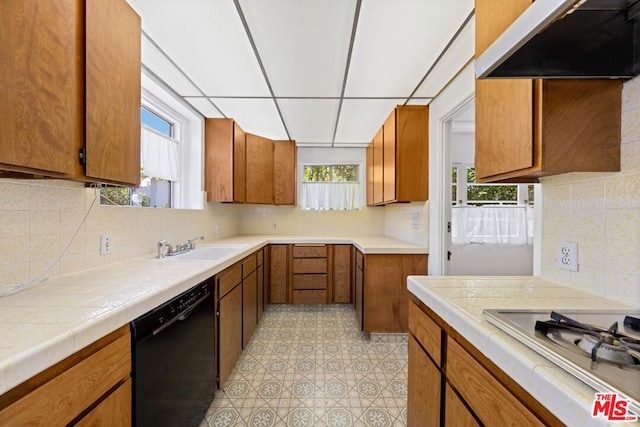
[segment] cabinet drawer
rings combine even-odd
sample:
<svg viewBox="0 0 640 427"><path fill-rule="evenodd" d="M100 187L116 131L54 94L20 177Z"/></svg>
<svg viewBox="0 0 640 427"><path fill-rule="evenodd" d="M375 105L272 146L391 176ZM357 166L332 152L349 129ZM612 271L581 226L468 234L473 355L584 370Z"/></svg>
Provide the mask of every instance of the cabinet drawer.
<svg viewBox="0 0 640 427"><path fill-rule="evenodd" d="M293 304L321 304L326 303L326 290L293 290Z"/></svg>
<svg viewBox="0 0 640 427"><path fill-rule="evenodd" d="M461 395L482 422L487 425L512 425L543 426L544 424L534 415L481 365L454 340L449 336L447 343L447 356L446 375L450 383Z"/></svg>
<svg viewBox="0 0 640 427"><path fill-rule="evenodd" d="M300 246L294 245L293 250L293 258L311 258L315 257L320 258L327 258L327 248L325 245L319 246Z"/></svg>
<svg viewBox="0 0 640 427"><path fill-rule="evenodd" d="M232 266L226 269L217 276L218 290L218 296L220 300L223 297L237 285L242 282L242 267L241 263L237 263Z"/></svg>
<svg viewBox="0 0 640 427"><path fill-rule="evenodd" d="M327 273L327 262L326 258L302 258L298 259L293 259L293 274L302 273Z"/></svg>
<svg viewBox="0 0 640 427"><path fill-rule="evenodd" d="M0 402L0 426L48 425L66 425L104 396L112 388L129 378L131 370L130 336L127 329L126 334L87 356L82 356L80 361L61 371L60 365L66 365L66 360L30 380L25 387L29 392L4 408L4 402ZM69 357L74 359L89 350L92 345ZM44 381L41 385L34 389L31 384L37 384ZM43 378L54 375L48 382ZM122 334L121 329L115 333Z"/></svg>
<svg viewBox="0 0 640 427"><path fill-rule="evenodd" d="M362 253L358 250L356 250L356 265L360 267L361 269L364 268L364 257Z"/></svg>
<svg viewBox="0 0 640 427"><path fill-rule="evenodd" d="M293 289L326 289L327 285L327 274L295 274L293 277Z"/></svg>
<svg viewBox="0 0 640 427"><path fill-rule="evenodd" d="M441 329L436 323L413 302L409 302L409 331L417 340L427 352L437 366L441 366Z"/></svg>
<svg viewBox="0 0 640 427"><path fill-rule="evenodd" d="M256 255L255 253L244 260L242 262L242 277L245 278L254 271L255 271L257 265L256 260L257 260Z"/></svg>
<svg viewBox="0 0 640 427"><path fill-rule="evenodd" d="M257 260L257 265L263 265L264 257L264 249L260 249L256 254Z"/></svg>

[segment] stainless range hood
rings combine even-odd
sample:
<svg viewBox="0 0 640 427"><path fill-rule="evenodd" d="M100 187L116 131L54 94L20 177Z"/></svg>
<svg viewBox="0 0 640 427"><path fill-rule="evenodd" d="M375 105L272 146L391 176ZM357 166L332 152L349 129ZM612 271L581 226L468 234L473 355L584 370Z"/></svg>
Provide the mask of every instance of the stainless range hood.
<svg viewBox="0 0 640 427"><path fill-rule="evenodd" d="M536 0L475 62L477 78L630 78L640 73L640 0Z"/></svg>

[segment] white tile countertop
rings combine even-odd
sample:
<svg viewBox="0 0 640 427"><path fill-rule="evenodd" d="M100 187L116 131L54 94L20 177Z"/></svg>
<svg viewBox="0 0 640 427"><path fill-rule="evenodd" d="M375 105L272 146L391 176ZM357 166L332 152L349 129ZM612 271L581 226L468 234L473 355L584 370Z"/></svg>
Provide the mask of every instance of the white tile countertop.
<svg viewBox="0 0 640 427"><path fill-rule="evenodd" d="M446 277L412 276L408 280L408 289L438 315L561 420L569 426L600 426L609 424L601 418L592 418L591 413L595 391L491 324L483 318L482 309L602 309L637 310L637 308L612 301L548 282L536 277ZM640 422L630 423L614 423L619 426L640 426Z"/></svg>
<svg viewBox="0 0 640 427"><path fill-rule="evenodd" d="M197 247L216 245L246 245L227 256L214 260L176 260L172 257L156 259L155 254L72 274L49 280L12 295L0 299L0 395L68 356L228 267L266 245L272 243L303 243L352 244L365 254L384 253L428 253L427 248L384 236L324 237L302 236L237 236L213 242L198 243Z"/></svg>

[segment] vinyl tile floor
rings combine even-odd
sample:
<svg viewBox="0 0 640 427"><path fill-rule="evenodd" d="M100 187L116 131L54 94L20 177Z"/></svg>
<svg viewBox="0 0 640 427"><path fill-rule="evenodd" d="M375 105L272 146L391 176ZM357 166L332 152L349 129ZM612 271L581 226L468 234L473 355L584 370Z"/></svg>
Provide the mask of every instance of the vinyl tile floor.
<svg viewBox="0 0 640 427"><path fill-rule="evenodd" d="M272 305L267 308L252 338L222 390L218 390L201 427L246 426L292 426L296 427L317 426L372 426L377 427L406 425L407 399L407 334L372 334L368 337L358 330L352 306L328 305Z"/></svg>

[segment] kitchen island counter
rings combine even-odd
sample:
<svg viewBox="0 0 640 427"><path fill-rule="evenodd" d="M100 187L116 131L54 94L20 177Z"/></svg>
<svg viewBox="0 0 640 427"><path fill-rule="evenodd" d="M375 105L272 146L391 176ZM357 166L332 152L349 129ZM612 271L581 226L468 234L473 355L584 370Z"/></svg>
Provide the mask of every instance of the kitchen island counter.
<svg viewBox="0 0 640 427"><path fill-rule="evenodd" d="M591 388L505 333L485 320L482 313L483 309L536 309L553 310L588 309L637 310L637 308L551 283L535 277L445 277L413 276L408 278L408 289L413 294L438 316L507 374L564 423L571 426L592 426L609 425L601 418L592 418L591 413L595 391ZM621 425L640 425L637 421Z"/></svg>
<svg viewBox="0 0 640 427"><path fill-rule="evenodd" d="M216 241L198 243L197 248L213 245L238 246L237 250L217 260L176 260L171 257L157 259L153 254L48 280L9 296L0 298L0 395L109 333L248 256L257 250L271 243L313 244L317 243L338 244L352 244L364 253L427 253L427 248L385 236L324 237L308 236L261 236L241 235Z"/></svg>

